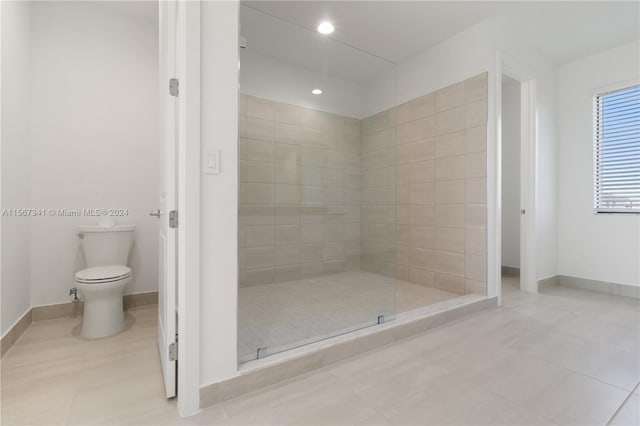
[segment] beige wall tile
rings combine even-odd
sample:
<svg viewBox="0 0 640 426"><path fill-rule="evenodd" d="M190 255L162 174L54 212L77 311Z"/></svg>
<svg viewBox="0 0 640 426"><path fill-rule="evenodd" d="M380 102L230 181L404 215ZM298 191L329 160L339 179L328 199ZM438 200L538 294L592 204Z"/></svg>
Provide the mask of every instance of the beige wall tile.
<svg viewBox="0 0 640 426"><path fill-rule="evenodd" d="M396 123L398 124L402 124L408 122L412 119L411 114L411 103L407 102L396 107Z"/></svg>
<svg viewBox="0 0 640 426"><path fill-rule="evenodd" d="M274 270L273 266L268 268L248 269L244 272L245 278L244 283L248 285L253 285L268 284L274 282Z"/></svg>
<svg viewBox="0 0 640 426"><path fill-rule="evenodd" d="M466 147L466 131L458 131L460 132L449 133L437 136L436 138L435 153L436 158L464 155Z"/></svg>
<svg viewBox="0 0 640 426"><path fill-rule="evenodd" d="M466 166L465 170L465 175L467 178L486 177L487 173L487 161L486 152L479 152L473 153L466 154L465 160Z"/></svg>
<svg viewBox="0 0 640 426"><path fill-rule="evenodd" d="M416 247L409 247L409 262L410 268L417 268L425 270L434 270L434 251L429 249L423 249Z"/></svg>
<svg viewBox="0 0 640 426"><path fill-rule="evenodd" d="M435 114L435 99L433 94L427 94L409 102L410 110L411 120L415 120L431 115Z"/></svg>
<svg viewBox="0 0 640 426"><path fill-rule="evenodd" d="M252 139L268 141L273 142L275 141L275 121L270 121L262 120L254 118L246 118L246 136L248 139Z"/></svg>
<svg viewBox="0 0 640 426"><path fill-rule="evenodd" d="M275 141L279 143L298 144L300 140L300 127L283 123L276 122L276 134Z"/></svg>
<svg viewBox="0 0 640 426"><path fill-rule="evenodd" d="M466 115L465 106L454 108L446 111L440 112L436 114L436 134L439 135L460 131L465 129L466 125Z"/></svg>
<svg viewBox="0 0 640 426"><path fill-rule="evenodd" d="M397 244L405 245L409 245L410 241L410 226L408 225L402 224L398 224L396 227L395 239Z"/></svg>
<svg viewBox="0 0 640 426"><path fill-rule="evenodd" d="M464 277L465 275L465 255L462 253L457 253L434 250L434 271L446 274Z"/></svg>
<svg viewBox="0 0 640 426"><path fill-rule="evenodd" d="M465 279L465 294L475 294L486 295L486 283L484 282L476 281Z"/></svg>
<svg viewBox="0 0 640 426"><path fill-rule="evenodd" d="M467 104L466 109L466 124L467 128L471 128L481 126L486 126L487 122L487 104L486 100L481 100Z"/></svg>
<svg viewBox="0 0 640 426"><path fill-rule="evenodd" d="M275 227L272 225L252 225L246 227L246 247L253 247L274 246L275 237Z"/></svg>
<svg viewBox="0 0 640 426"><path fill-rule="evenodd" d="M486 151L487 147L487 129L485 125L477 127L470 128L466 130L467 134L466 153Z"/></svg>
<svg viewBox="0 0 640 426"><path fill-rule="evenodd" d="M307 263L322 262L323 260L324 247L322 242L317 243L304 243L300 245L300 263Z"/></svg>
<svg viewBox="0 0 640 426"><path fill-rule="evenodd" d="M396 263L399 265L403 265L405 266L409 264L409 246L403 245L399 245L397 246L396 247Z"/></svg>
<svg viewBox="0 0 640 426"><path fill-rule="evenodd" d="M410 246L413 247L425 249L434 249L434 228L430 226L412 226L410 230Z"/></svg>
<svg viewBox="0 0 640 426"><path fill-rule="evenodd" d="M488 94L488 82L488 73L483 73L479 75L466 80L466 99L467 103L469 103L487 98Z"/></svg>
<svg viewBox="0 0 640 426"><path fill-rule="evenodd" d="M416 120L411 122L411 140L413 141L426 139L433 138L435 135L436 124L435 123L435 115L431 115Z"/></svg>
<svg viewBox="0 0 640 426"><path fill-rule="evenodd" d="M328 152L326 149L307 146L301 146L300 149L301 156L300 159L300 163L305 166L326 167L327 163Z"/></svg>
<svg viewBox="0 0 640 426"><path fill-rule="evenodd" d="M299 164L299 147L295 145L287 144L275 143L275 153L273 157L274 161L279 164L295 165Z"/></svg>
<svg viewBox="0 0 640 426"><path fill-rule="evenodd" d="M275 120L275 106L274 102L264 99L257 98L252 96L247 96L246 101L246 116L249 118L256 118L264 120L273 121Z"/></svg>
<svg viewBox="0 0 640 426"><path fill-rule="evenodd" d="M410 173L409 179L410 183L416 183L433 182L435 178L436 173L434 160L426 160L424 161L414 162L410 164Z"/></svg>
<svg viewBox="0 0 640 426"><path fill-rule="evenodd" d="M291 164L276 164L274 168L275 168L275 182L282 184L288 184L292 185L301 183L300 175L301 169L297 165Z"/></svg>
<svg viewBox="0 0 640 426"><path fill-rule="evenodd" d="M262 268L274 265L275 258L275 254L274 247L248 247L246 250L246 264L248 269Z"/></svg>
<svg viewBox="0 0 640 426"><path fill-rule="evenodd" d="M299 125L301 121L301 108L292 105L279 102L276 102L276 120L281 123L285 123L295 125Z"/></svg>
<svg viewBox="0 0 640 426"><path fill-rule="evenodd" d="M396 222L399 224L409 224L409 214L410 216L409 209L410 211L408 202L407 204L397 204L396 207ZM408 189L407 192L408 194Z"/></svg>
<svg viewBox="0 0 640 426"><path fill-rule="evenodd" d="M412 141L412 126L410 122L396 126L396 133L395 137L396 145L400 145L408 143Z"/></svg>
<svg viewBox="0 0 640 426"><path fill-rule="evenodd" d="M276 225L275 230L275 243L278 245L298 243L300 239L301 232L300 225Z"/></svg>
<svg viewBox="0 0 640 426"><path fill-rule="evenodd" d="M333 260L344 259L344 246L342 241L338 242L325 242L324 247L324 261Z"/></svg>
<svg viewBox="0 0 640 426"><path fill-rule="evenodd" d="M465 253L465 230L460 228L447 228L437 227L435 230L434 249L450 252L461 253Z"/></svg>
<svg viewBox="0 0 640 426"><path fill-rule="evenodd" d="M483 204L487 202L487 194L486 190L487 184L487 178L469 178L465 180L465 203L472 204Z"/></svg>
<svg viewBox="0 0 640 426"><path fill-rule="evenodd" d="M273 204L275 200L275 184L257 183L252 183L250 182L246 184L246 204Z"/></svg>
<svg viewBox="0 0 640 426"><path fill-rule="evenodd" d="M435 222L435 210L434 205L421 205L411 204L409 207L409 220L411 225L433 225Z"/></svg>
<svg viewBox="0 0 640 426"><path fill-rule="evenodd" d="M475 229L465 228L465 253L470 254L482 255L486 255L487 248L486 233L486 229Z"/></svg>
<svg viewBox="0 0 640 426"><path fill-rule="evenodd" d="M343 241L343 226L341 222L336 224L324 224L324 241Z"/></svg>
<svg viewBox="0 0 640 426"><path fill-rule="evenodd" d="M273 142L270 142L252 139L247 139L247 145L246 160L250 161L269 162L274 162L274 152L275 146Z"/></svg>
<svg viewBox="0 0 640 426"><path fill-rule="evenodd" d="M434 272L431 270L427 270L413 267L409 267L409 280L410 282L426 286L433 287L434 283Z"/></svg>
<svg viewBox="0 0 640 426"><path fill-rule="evenodd" d="M397 185L396 188L396 204L403 204L408 205L410 201L409 189L409 185Z"/></svg>
<svg viewBox="0 0 640 426"><path fill-rule="evenodd" d="M426 139L417 141L410 144L410 162L417 162L434 159L435 157L435 138Z"/></svg>
<svg viewBox="0 0 640 426"><path fill-rule="evenodd" d="M245 181L249 182L266 183L273 183L275 174L274 171L274 164L266 162L246 161L244 165Z"/></svg>
<svg viewBox="0 0 640 426"><path fill-rule="evenodd" d="M406 164L410 163L411 159L411 149L410 142L406 144L396 146L394 152L395 162L397 165ZM363 164L363 169L367 169L366 164Z"/></svg>
<svg viewBox="0 0 640 426"><path fill-rule="evenodd" d="M486 229L487 223L487 210L486 205L482 204L470 204L465 206L465 227L467 228Z"/></svg>
<svg viewBox="0 0 640 426"><path fill-rule="evenodd" d="M280 245L275 247L275 265L277 266L299 264L300 262L300 246L297 244L291 244L289 245Z"/></svg>
<svg viewBox="0 0 640 426"><path fill-rule="evenodd" d="M434 273L434 287L442 290L458 294L464 294L465 286L465 281L463 277L440 273Z"/></svg>
<svg viewBox="0 0 640 426"><path fill-rule="evenodd" d="M276 184L276 203L279 205L293 205L300 204L301 196L301 185Z"/></svg>
<svg viewBox="0 0 640 426"><path fill-rule="evenodd" d="M434 183L430 182L425 183L414 183L410 184L409 189L410 200L411 204L416 204L421 205L434 203Z"/></svg>
<svg viewBox="0 0 640 426"><path fill-rule="evenodd" d="M328 169L321 167L304 166L300 168L300 181L302 185L307 186L322 186L326 180L325 176L329 174Z"/></svg>
<svg viewBox="0 0 640 426"><path fill-rule="evenodd" d="M310 263L302 263L300 266L301 277L317 275L323 273L323 262L312 262Z"/></svg>
<svg viewBox="0 0 640 426"><path fill-rule="evenodd" d="M465 201L465 179L457 179L453 180L439 181L435 183L435 204L463 204Z"/></svg>
<svg viewBox="0 0 640 426"><path fill-rule="evenodd" d="M465 176L465 156L456 156L454 157L448 157L438 158L435 160L436 172L436 179L440 181L440 180L463 179Z"/></svg>
<svg viewBox="0 0 640 426"><path fill-rule="evenodd" d="M322 242L324 239L323 233L324 231L324 224L303 224L300 229L301 231L301 242L305 243L310 242Z"/></svg>
<svg viewBox="0 0 640 426"><path fill-rule="evenodd" d="M484 256L469 254L465 254L465 277L469 279L482 282L486 282L486 257Z"/></svg>
<svg viewBox="0 0 640 426"><path fill-rule="evenodd" d="M440 112L465 105L466 99L465 81L457 83L440 90L435 93L436 107L436 111Z"/></svg>
<svg viewBox="0 0 640 426"><path fill-rule="evenodd" d="M461 228L465 226L465 205L435 205L435 223L438 227Z"/></svg>
<svg viewBox="0 0 640 426"><path fill-rule="evenodd" d="M274 282L280 282L287 281L296 280L301 278L301 268L299 264L295 264L297 265L278 266L274 268Z"/></svg>

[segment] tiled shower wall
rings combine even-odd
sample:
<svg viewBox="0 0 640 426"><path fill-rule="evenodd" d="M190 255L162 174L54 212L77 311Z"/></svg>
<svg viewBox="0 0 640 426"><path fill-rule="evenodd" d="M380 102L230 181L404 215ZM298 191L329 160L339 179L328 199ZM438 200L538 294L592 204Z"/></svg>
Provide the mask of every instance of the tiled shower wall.
<svg viewBox="0 0 640 426"><path fill-rule="evenodd" d="M263 284L291 280L324 273L333 273L360 268L360 120L240 94L239 132L240 136L240 179L239 272L241 285Z"/></svg>
<svg viewBox="0 0 640 426"><path fill-rule="evenodd" d="M240 95L240 285L259 284L289 280L312 275L360 269L460 294L486 292L486 171L487 77L485 73L362 120L358 120L248 96Z"/></svg>
<svg viewBox="0 0 640 426"><path fill-rule="evenodd" d="M378 154L374 162L380 167L372 169L363 166L363 191L362 240L363 268L378 273L393 274L400 279L460 294L486 292L486 174L487 74L485 73L364 119L362 123L363 143L363 165L367 163L364 158L371 151ZM395 193L395 213L391 209L392 191ZM395 177L389 172L393 160ZM395 182L395 191L390 190L389 184ZM392 249L390 245L394 240L396 246ZM373 204L365 205L367 198Z"/></svg>

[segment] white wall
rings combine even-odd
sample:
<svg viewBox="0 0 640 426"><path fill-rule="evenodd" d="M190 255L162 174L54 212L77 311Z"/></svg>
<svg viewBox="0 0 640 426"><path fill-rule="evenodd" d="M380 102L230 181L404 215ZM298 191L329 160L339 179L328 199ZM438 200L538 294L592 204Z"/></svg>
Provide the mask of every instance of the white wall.
<svg viewBox="0 0 640 426"><path fill-rule="evenodd" d="M489 29L487 21L484 21L409 59L398 64L395 72L386 73L375 79L365 87L363 98L363 112L366 117L445 87L487 71L494 60L489 38ZM393 82L397 74L397 88Z"/></svg>
<svg viewBox="0 0 640 426"><path fill-rule="evenodd" d="M201 44L201 142L203 151L210 149L219 149L221 154L221 173L217 175L203 175L201 182L201 281L200 365L201 387L237 375L237 331L238 241L238 88L233 82L238 82L238 1L223 2L203 2L201 12L202 31Z"/></svg>
<svg viewBox="0 0 640 426"><path fill-rule="evenodd" d="M130 263L135 277L125 292L138 293L157 290L157 219L148 216L148 211L158 207L158 163L159 159L157 83L158 65L158 21L143 18L94 2L37 2L33 7L32 60L32 191L31 206L47 208L129 208L129 216L117 219L123 223L136 224L136 239ZM84 267L75 227L81 223L96 223L98 219L89 217L47 217L34 219L31 236L31 301L34 306L69 301L68 289L73 286L74 271Z"/></svg>
<svg viewBox="0 0 640 426"><path fill-rule="evenodd" d="M613 85L640 80L640 42L634 42L588 57L561 66L559 70L559 208L559 274L616 283L640 286L640 215L593 215L593 168L592 97L600 89L609 88Z"/></svg>
<svg viewBox="0 0 640 426"><path fill-rule="evenodd" d="M30 207L30 139L29 135L30 91L29 77L30 73L30 33L31 29L30 2L4 1L0 3L1 21L1 65L1 83L2 99L1 136L2 140L1 153L2 188L1 207L5 209ZM1 330L2 336L30 307L30 247L29 240L31 219L23 217L6 217L2 216L1 299Z"/></svg>
<svg viewBox="0 0 640 426"><path fill-rule="evenodd" d="M356 118L363 118L362 111L362 88L359 84L331 77L252 52L246 49L242 49L240 59L240 92L245 94L336 114ZM321 88L324 93L318 96L311 93L312 88Z"/></svg>
<svg viewBox="0 0 640 426"><path fill-rule="evenodd" d="M502 115L501 119L502 131L502 231L501 238L502 266L520 268L520 138L520 83L503 75L502 84Z"/></svg>

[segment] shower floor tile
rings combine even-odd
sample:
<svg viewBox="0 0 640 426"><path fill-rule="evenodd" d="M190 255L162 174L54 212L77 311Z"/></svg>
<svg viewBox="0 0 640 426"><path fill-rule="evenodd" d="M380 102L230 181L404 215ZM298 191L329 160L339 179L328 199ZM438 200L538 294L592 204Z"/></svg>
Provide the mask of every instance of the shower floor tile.
<svg viewBox="0 0 640 426"><path fill-rule="evenodd" d="M459 295L363 271L352 271L264 285L243 287L239 288L239 326L238 347L240 363L255 359L259 348L265 348L268 355L376 324L379 316L392 317L398 312L404 312L460 296Z"/></svg>

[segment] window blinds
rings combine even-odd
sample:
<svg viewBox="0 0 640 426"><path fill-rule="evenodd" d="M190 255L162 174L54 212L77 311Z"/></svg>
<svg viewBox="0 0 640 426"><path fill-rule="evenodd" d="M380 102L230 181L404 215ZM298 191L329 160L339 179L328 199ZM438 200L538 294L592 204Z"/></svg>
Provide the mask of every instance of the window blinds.
<svg viewBox="0 0 640 426"><path fill-rule="evenodd" d="M598 95L594 99L594 177L595 181L594 190L594 207L596 213L640 213L640 85L630 87Z"/></svg>

